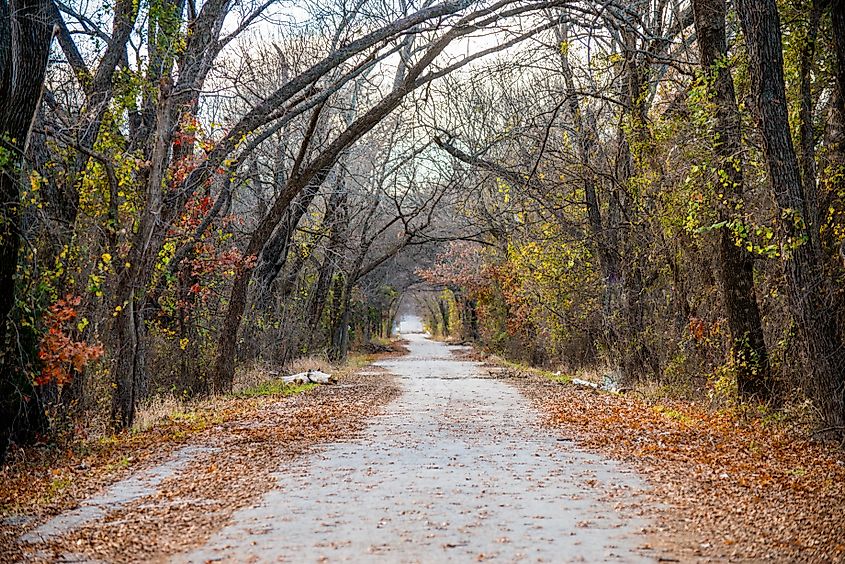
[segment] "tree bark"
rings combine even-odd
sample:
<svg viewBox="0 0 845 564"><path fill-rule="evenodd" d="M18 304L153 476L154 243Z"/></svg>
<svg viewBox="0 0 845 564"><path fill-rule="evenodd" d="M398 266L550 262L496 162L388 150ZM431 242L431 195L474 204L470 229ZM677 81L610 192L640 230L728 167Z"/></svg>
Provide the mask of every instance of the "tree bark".
<svg viewBox="0 0 845 564"><path fill-rule="evenodd" d="M840 437L845 426L845 347L841 345L838 323L838 311L824 273L821 250L810 232L811 226L804 220L808 215L808 208L797 159L790 134L785 89L780 21L775 0L737 0L736 4L747 45L752 88L757 103L764 153L768 166L771 185L781 218L779 225L782 260L792 312L800 333L811 373L810 393L828 425L839 428Z"/></svg>
<svg viewBox="0 0 845 564"><path fill-rule="evenodd" d="M800 148L799 163L807 199L808 215L807 219L811 232L811 236L818 236L821 223L819 200L818 195L815 146L815 132L813 116L814 110L811 75L813 68L821 14L821 8L818 0L812 0L806 39L801 51L799 67L800 79ZM815 245L820 245L819 241L815 241Z"/></svg>
<svg viewBox="0 0 845 564"><path fill-rule="evenodd" d="M18 368L8 328L9 316L15 305L15 278L21 241L20 208L22 173L30 131L41 99L53 30L50 20L51 10L49 0L0 0L0 460L4 458L10 437L21 428L25 431L32 419L31 411L38 407L26 400L31 385Z"/></svg>
<svg viewBox="0 0 845 564"><path fill-rule="evenodd" d="M719 161L719 178L725 177L716 188L720 221L741 222L743 218L736 213L743 208L744 184L741 139L741 124L731 72L727 66L726 17L726 0L693 0L694 18L701 63L707 80L709 96L715 107L713 126L714 150ZM765 401L772 399L774 392L760 314L754 290L753 255L735 243L732 230L726 226L719 229L719 272L723 299L731 335L731 351L740 396L747 400L753 399Z"/></svg>
<svg viewBox="0 0 845 564"><path fill-rule="evenodd" d="M844 115L845 113L845 0L832 0L830 6L832 29L837 62L836 67L836 82L839 92L839 105ZM841 149L845 153L845 146Z"/></svg>

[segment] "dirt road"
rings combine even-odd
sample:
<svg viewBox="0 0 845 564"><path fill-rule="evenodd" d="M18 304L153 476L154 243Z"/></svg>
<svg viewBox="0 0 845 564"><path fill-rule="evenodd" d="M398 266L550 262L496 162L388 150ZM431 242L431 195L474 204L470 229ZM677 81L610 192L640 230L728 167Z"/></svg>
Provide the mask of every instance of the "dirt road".
<svg viewBox="0 0 845 564"><path fill-rule="evenodd" d="M428 562L451 561L649 561L637 547L646 543L641 531L647 522L620 511L644 486L633 473L613 462L575 449L571 442L541 427L538 414L512 386L489 375L478 363L457 360L444 345L416 334L408 335L410 354L380 364L401 379L402 395L355 440L333 444L276 472L277 486L255 506L242 510L202 548L176 559L184 562L227 561L333 561Z"/></svg>

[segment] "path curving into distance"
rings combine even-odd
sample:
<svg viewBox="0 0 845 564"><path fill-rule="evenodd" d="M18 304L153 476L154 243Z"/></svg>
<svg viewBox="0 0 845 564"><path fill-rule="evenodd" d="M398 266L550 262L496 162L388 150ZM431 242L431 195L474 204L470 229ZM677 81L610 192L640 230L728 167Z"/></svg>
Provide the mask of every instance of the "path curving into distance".
<svg viewBox="0 0 845 564"><path fill-rule="evenodd" d="M478 363L455 359L447 346L418 334L409 334L409 355L378 363L398 377L404 393L355 440L330 445L279 470L277 487L264 496L257 506L242 510L201 549L178 558L187 562L226 561L288 562L473 562L477 560L543 562L651 561L636 548L647 541L641 532L647 521L623 516L614 509L629 502L645 485L623 465L581 451L540 424L540 415L522 395L504 381L491 377Z"/></svg>

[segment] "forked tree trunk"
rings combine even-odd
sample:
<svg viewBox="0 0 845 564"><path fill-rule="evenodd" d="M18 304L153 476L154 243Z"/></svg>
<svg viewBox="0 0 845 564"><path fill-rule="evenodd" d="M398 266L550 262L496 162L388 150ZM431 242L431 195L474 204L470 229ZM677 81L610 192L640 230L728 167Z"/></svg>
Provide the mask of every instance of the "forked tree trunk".
<svg viewBox="0 0 845 564"><path fill-rule="evenodd" d="M841 344L838 323L838 308L823 270L823 257L805 219L810 208L801 180L798 163L790 134L785 89L780 21L775 0L737 0L736 5L746 39L753 93L756 99L763 142L763 151L768 164L770 180L781 218L779 229L783 264L792 311L802 339L812 377L810 384L811 395L830 427L837 429L840 436L845 435L845 348Z"/></svg>
<svg viewBox="0 0 845 564"><path fill-rule="evenodd" d="M741 140L741 123L730 69L726 66L727 48L725 28L726 14L726 0L693 0L694 18L701 63L705 73L710 97L715 107L714 124L714 150L719 160L719 178L725 177L716 190L725 196L719 199L719 217L721 221L742 221L741 215L744 185ZM732 230L726 226L719 230L719 271L723 297L731 335L731 353L737 376L738 391L742 398L766 401L772 399L774 392L760 314L754 290L753 271L753 256L735 242Z"/></svg>

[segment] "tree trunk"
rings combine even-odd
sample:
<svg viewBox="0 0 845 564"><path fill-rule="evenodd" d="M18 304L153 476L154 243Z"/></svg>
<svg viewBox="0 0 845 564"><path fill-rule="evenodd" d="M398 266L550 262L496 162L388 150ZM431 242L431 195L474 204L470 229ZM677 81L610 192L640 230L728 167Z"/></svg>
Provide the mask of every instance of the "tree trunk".
<svg viewBox="0 0 845 564"><path fill-rule="evenodd" d="M125 296L119 313L113 320L111 331L114 355L112 370L115 387L112 397L111 420L116 429L127 429L133 425L140 386L144 378L144 358L143 349L144 343L142 327L143 321L139 299L134 289L130 286L124 289L118 288L116 296Z"/></svg>
<svg viewBox="0 0 845 564"><path fill-rule="evenodd" d="M260 265L256 270L255 276L261 287L260 292L264 295L269 295L270 287L277 277L286 263L294 233L300 221L310 206L321 185L312 183L291 203L285 217L272 237L262 249Z"/></svg>
<svg viewBox="0 0 845 564"><path fill-rule="evenodd" d="M646 119L645 73L639 61L635 35L629 32L625 34L625 44L623 48L624 63L621 83L623 106L623 113L618 129L619 148L616 174L618 185L614 192L610 206L616 206L607 228L616 234L615 248L620 260L618 271L615 275L620 277L611 283L618 286L609 291L611 309L616 325L619 380L625 383L641 380L644 370L649 369L655 373L659 370L654 352L646 341L644 302L643 249L648 247L650 240L634 241L636 233L646 235L638 227L642 194L636 185L635 177L647 164L650 142Z"/></svg>
<svg viewBox="0 0 845 564"><path fill-rule="evenodd" d="M325 255L319 271L318 279L311 298L307 315L307 326L311 331L308 340L309 351L313 346L317 335L322 333L318 330L325 307L331 285L343 247L347 231L349 217L347 202L348 194L343 177L343 172L338 170L335 188L329 200L323 221L323 226L329 229L329 240L325 249Z"/></svg>
<svg viewBox="0 0 845 564"><path fill-rule="evenodd" d="M214 392L223 392L231 389L234 377L236 355L237 349L237 338L241 320L246 309L251 270L244 270L237 273L235 277L219 338L216 361L212 378L212 387Z"/></svg>
<svg viewBox="0 0 845 564"><path fill-rule="evenodd" d="M815 130L814 131L812 85L811 76L815 59L815 52L821 14L821 9L817 0L812 0L812 5L805 43L801 51L799 67L800 77L800 144L801 148L799 160L803 184L807 197L808 215L807 220L812 237L818 237L821 223L816 177ZM820 247L818 239L815 244Z"/></svg>
<svg viewBox="0 0 845 564"><path fill-rule="evenodd" d="M714 124L714 150L719 160L719 177L724 179L717 187L719 205L719 220L729 222L741 222L743 205L744 178L741 156L741 122L736 100L731 70L726 66L727 48L725 27L726 17L726 0L695 0L693 4L697 39L703 69L707 77L710 98L715 106ZM741 397L746 400L755 399L765 401L772 399L774 392L760 314L754 290L753 271L753 256L734 241L733 230L726 226L719 230L719 271L722 293L731 334L731 353L736 372L738 390Z"/></svg>
<svg viewBox="0 0 845 564"><path fill-rule="evenodd" d="M450 316L449 309L449 305L447 301L441 298L442 299L438 299L438 306L441 319L441 335L447 338L450 334L449 318Z"/></svg>
<svg viewBox="0 0 845 564"><path fill-rule="evenodd" d="M736 5L747 44L752 88L757 104L764 151L775 199L780 212L781 251L790 304L802 339L812 376L810 392L828 426L839 428L840 437L845 426L845 349L839 340L838 311L823 270L821 253L806 221L808 207L800 175L798 162L789 132L788 107L786 102L780 22L775 0L737 0Z"/></svg>
<svg viewBox="0 0 845 564"><path fill-rule="evenodd" d="M845 0L832 0L830 7L833 37L836 54L836 82L839 92L838 103L841 115L845 115ZM843 140L840 151L845 154L845 140Z"/></svg>
<svg viewBox="0 0 845 564"><path fill-rule="evenodd" d="M27 396L32 397L31 384L18 368L12 337L8 333L9 316L15 305L15 282L21 238L20 227L20 201L23 165L31 128L40 102L54 27L50 23L50 3L46 0L0 0L0 461L4 458L11 437L21 431L26 432L33 421L33 410L39 411L35 400L28 401Z"/></svg>
<svg viewBox="0 0 845 564"><path fill-rule="evenodd" d="M339 282L335 285L333 301L336 308L334 315L334 322L332 325L331 345L328 352L329 359L334 362L340 362L346 359L348 348L348 338L349 326L351 318L351 296L354 285L354 277L348 276L344 284Z"/></svg>
<svg viewBox="0 0 845 564"><path fill-rule="evenodd" d="M561 65L567 101L566 108L573 124L574 136L573 144L580 164L584 190L585 205L593 250L597 256L602 278L602 330L604 343L612 355L618 355L620 346L618 320L621 316L621 293L617 287L621 281L618 251L614 237L615 229L606 229L606 223L602 216L593 164L596 137L593 131L593 117L590 109L582 105L574 81L574 77L568 57L568 29L565 24L557 28L559 44L567 46L561 53Z"/></svg>
<svg viewBox="0 0 845 564"><path fill-rule="evenodd" d="M465 341L477 341L479 337L478 319L476 305L476 301L471 298L463 296L459 289L455 288L451 288L453 294L460 310L461 326L461 339Z"/></svg>

